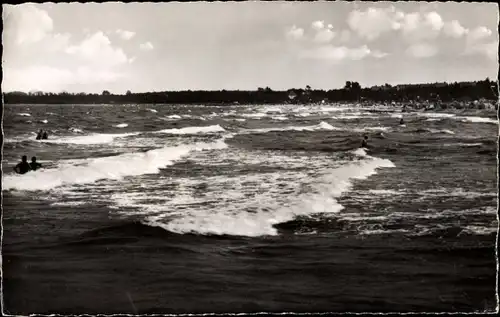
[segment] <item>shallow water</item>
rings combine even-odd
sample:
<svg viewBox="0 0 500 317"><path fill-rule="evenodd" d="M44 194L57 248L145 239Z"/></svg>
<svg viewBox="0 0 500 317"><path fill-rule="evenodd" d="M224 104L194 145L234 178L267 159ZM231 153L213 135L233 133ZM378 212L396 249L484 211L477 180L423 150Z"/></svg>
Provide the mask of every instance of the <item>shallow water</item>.
<svg viewBox="0 0 500 317"><path fill-rule="evenodd" d="M9 313L168 313L290 311L299 312L478 311L495 310L495 243L497 227L496 148L498 129L494 112L401 113L396 110L334 106L297 106L71 105L6 105L4 117L3 242L4 302ZM23 154L37 157L44 169L21 176L12 174L12 168ZM34 133L41 128L49 131L49 141L36 141ZM363 135L369 135L369 149L358 149ZM406 125L398 125L402 115Z"/></svg>

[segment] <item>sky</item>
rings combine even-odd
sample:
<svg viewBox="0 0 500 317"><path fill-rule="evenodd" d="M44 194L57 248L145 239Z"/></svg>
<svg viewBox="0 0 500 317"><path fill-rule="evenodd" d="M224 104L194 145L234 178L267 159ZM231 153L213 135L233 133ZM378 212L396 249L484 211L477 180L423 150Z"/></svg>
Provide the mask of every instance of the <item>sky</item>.
<svg viewBox="0 0 500 317"><path fill-rule="evenodd" d="M245 2L100 3L57 3L3 5L3 91L32 91L101 93L104 89L114 93L181 90L252 90L267 86L275 90L295 88L332 89L342 88L346 81L358 81L364 88L375 85L467 81L498 77L498 9L496 3L416 2L293 2L279 1L267 2L249 1Z"/></svg>

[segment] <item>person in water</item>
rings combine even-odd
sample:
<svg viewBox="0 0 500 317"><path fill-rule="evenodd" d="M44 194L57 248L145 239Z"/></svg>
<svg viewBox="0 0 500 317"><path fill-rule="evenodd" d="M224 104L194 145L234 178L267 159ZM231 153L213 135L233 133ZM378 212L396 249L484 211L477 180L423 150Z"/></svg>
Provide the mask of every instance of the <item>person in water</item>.
<svg viewBox="0 0 500 317"><path fill-rule="evenodd" d="M365 147L365 149L368 145L367 140L368 140L368 136L365 135L363 140L362 141L361 147Z"/></svg>
<svg viewBox="0 0 500 317"><path fill-rule="evenodd" d="M41 128L36 137L36 140L38 140L42 139L43 134L43 130Z"/></svg>
<svg viewBox="0 0 500 317"><path fill-rule="evenodd" d="M30 164L27 161L27 156L25 155L23 156L22 157L22 161L19 163L14 167L14 171L19 174L24 174L31 170Z"/></svg>
<svg viewBox="0 0 500 317"><path fill-rule="evenodd" d="M42 164L41 164L37 162L36 161L36 157L32 157L31 160L30 166L31 170L35 171L36 170L42 167Z"/></svg>
<svg viewBox="0 0 500 317"><path fill-rule="evenodd" d="M403 117L402 119L401 117L399 125L400 124L401 125L405 124Z"/></svg>
<svg viewBox="0 0 500 317"><path fill-rule="evenodd" d="M48 135L47 131L44 131L42 137L42 139L46 140L47 138L48 140Z"/></svg>

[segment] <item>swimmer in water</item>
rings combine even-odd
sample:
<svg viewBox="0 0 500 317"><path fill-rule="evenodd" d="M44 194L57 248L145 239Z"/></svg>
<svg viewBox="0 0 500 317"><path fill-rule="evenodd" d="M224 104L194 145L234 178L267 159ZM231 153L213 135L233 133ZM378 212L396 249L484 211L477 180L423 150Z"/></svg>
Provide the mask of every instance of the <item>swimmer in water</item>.
<svg viewBox="0 0 500 317"><path fill-rule="evenodd" d="M43 131L41 128L40 131L38 133L36 137L36 140L38 140L42 139Z"/></svg>
<svg viewBox="0 0 500 317"><path fill-rule="evenodd" d="M365 135L363 140L362 141L361 147L362 147L366 148L368 144L367 145L368 136Z"/></svg>
<svg viewBox="0 0 500 317"><path fill-rule="evenodd" d="M22 157L22 161L19 163L14 167L14 171L19 174L24 174L31 170L30 164L27 161L27 156L25 155L23 156Z"/></svg>
<svg viewBox="0 0 500 317"><path fill-rule="evenodd" d="M36 157L32 157L30 165L31 170L35 171L36 170L42 167L42 164L41 164L37 162L36 161Z"/></svg>

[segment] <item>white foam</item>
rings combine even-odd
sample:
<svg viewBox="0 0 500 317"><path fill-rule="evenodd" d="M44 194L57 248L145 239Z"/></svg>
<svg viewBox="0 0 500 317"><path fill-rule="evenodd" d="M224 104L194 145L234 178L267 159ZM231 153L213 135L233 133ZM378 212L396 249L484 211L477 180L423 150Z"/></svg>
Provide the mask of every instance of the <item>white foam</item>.
<svg viewBox="0 0 500 317"><path fill-rule="evenodd" d="M18 115L23 116L25 116L28 117L32 115L29 113L18 113Z"/></svg>
<svg viewBox="0 0 500 317"><path fill-rule="evenodd" d="M452 131L447 129L424 129L427 131L431 133L437 134L437 133L454 134L456 134Z"/></svg>
<svg viewBox="0 0 500 317"><path fill-rule="evenodd" d="M445 113L441 113L423 112L418 112L417 115L420 116L435 118L449 118L457 116L455 114Z"/></svg>
<svg viewBox="0 0 500 317"><path fill-rule="evenodd" d="M186 127L177 129L177 128L161 130L159 131L155 131L155 133L179 134L190 134L207 133L222 132L226 131L224 128L219 125L213 125L209 126L204 126Z"/></svg>
<svg viewBox="0 0 500 317"><path fill-rule="evenodd" d="M68 129L69 131L77 133L83 133L83 131L81 129L72 127Z"/></svg>
<svg viewBox="0 0 500 317"><path fill-rule="evenodd" d="M98 144L111 143L116 138L121 138L125 137L139 134L139 132L133 132L135 133L112 134L94 134L82 136L72 137L62 137L58 139L54 139L42 140L41 141L46 143L63 144L78 144L82 145L91 144Z"/></svg>
<svg viewBox="0 0 500 317"><path fill-rule="evenodd" d="M241 212L241 210L212 211L198 210L187 212L183 215L168 222L162 222L158 218L145 220L147 224L161 227L170 231L180 233L223 234L246 236L277 235L277 229L272 225L292 220L297 216L319 213L336 213L342 210L343 206L338 203L336 199L344 192L349 190L352 186L351 179L364 179L376 173L376 168L387 167L395 167L391 161L377 158L371 158L365 161L352 163L332 170L320 179L319 183L313 185L313 193L309 193L291 197L287 204L279 204L264 206L255 206L257 210L253 212Z"/></svg>
<svg viewBox="0 0 500 317"><path fill-rule="evenodd" d="M482 146L482 143L445 143L442 145L447 147L450 146L472 147L475 147Z"/></svg>
<svg viewBox="0 0 500 317"><path fill-rule="evenodd" d="M120 124L114 125L114 127L119 128L123 128L128 127L128 124L126 123L122 123Z"/></svg>
<svg viewBox="0 0 500 317"><path fill-rule="evenodd" d="M267 116L267 114L265 113L248 113L246 114L242 114L240 115L244 117L255 118L262 118Z"/></svg>
<svg viewBox="0 0 500 317"><path fill-rule="evenodd" d="M153 109L146 109L149 111L155 113L157 113L157 110Z"/></svg>
<svg viewBox="0 0 500 317"><path fill-rule="evenodd" d="M487 235L498 232L496 227L488 227L473 225L468 225L470 226L466 226L459 235L463 233L462 232L470 234L479 235Z"/></svg>
<svg viewBox="0 0 500 317"><path fill-rule="evenodd" d="M44 119L45 120L40 120L41 123L47 124L48 122L48 120Z"/></svg>
<svg viewBox="0 0 500 317"><path fill-rule="evenodd" d="M375 131L384 131L386 132L390 130L390 128L388 127L378 126L380 127L370 127L356 128L351 130L357 132Z"/></svg>
<svg viewBox="0 0 500 317"><path fill-rule="evenodd" d="M328 123L323 121L319 123L320 124L309 126L292 126L280 128L278 127L268 128L256 129L246 130L249 132L262 132L283 131L307 131L328 130L340 130L340 129L332 126Z"/></svg>
<svg viewBox="0 0 500 317"><path fill-rule="evenodd" d="M160 168L173 164L173 162L187 155L192 151L198 151L208 149L222 149L227 147L223 139L213 143L199 143L188 145L184 145L173 147L166 147L141 153L129 153L116 156L90 159L86 159L82 165L74 165L70 163L64 162L58 168L48 169L42 169L22 175L15 174L4 177L4 189L9 190L49 190L60 186L67 185L91 183L104 179L120 180L124 177L158 173Z"/></svg>
<svg viewBox="0 0 500 317"><path fill-rule="evenodd" d="M183 118L179 115L174 114L174 115L167 116L168 119L179 119Z"/></svg>
<svg viewBox="0 0 500 317"><path fill-rule="evenodd" d="M367 153L365 149L363 148L359 148L357 149L352 151L353 154L354 152L354 154L359 156L366 157L367 155Z"/></svg>
<svg viewBox="0 0 500 317"><path fill-rule="evenodd" d="M487 123L494 124L498 124L498 120L484 117L480 117L468 116L466 117L458 117L460 118L462 122L481 123Z"/></svg>
<svg viewBox="0 0 500 317"><path fill-rule="evenodd" d="M273 116L272 119L274 120L283 121L288 120L288 118L283 116Z"/></svg>
<svg viewBox="0 0 500 317"><path fill-rule="evenodd" d="M368 192L375 195L401 195L401 193L397 191L393 190L384 189L380 190L376 190L370 189Z"/></svg>

